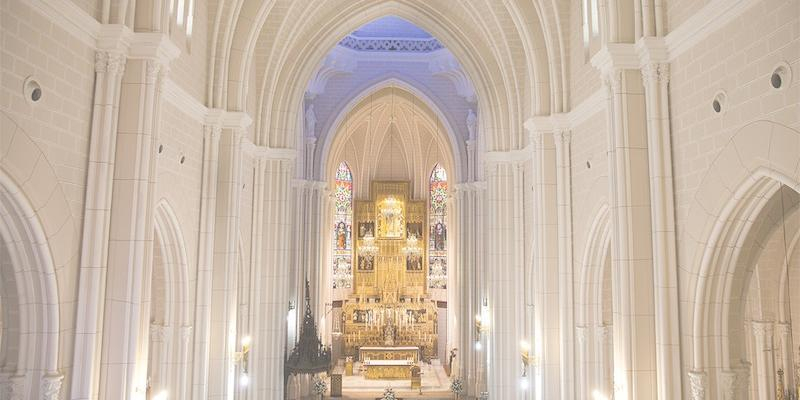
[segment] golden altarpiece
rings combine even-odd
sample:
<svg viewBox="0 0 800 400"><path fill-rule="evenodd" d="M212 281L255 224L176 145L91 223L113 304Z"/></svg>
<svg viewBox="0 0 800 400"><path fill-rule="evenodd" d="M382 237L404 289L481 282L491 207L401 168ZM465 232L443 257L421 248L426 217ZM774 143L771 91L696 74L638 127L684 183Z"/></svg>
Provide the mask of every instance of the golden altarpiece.
<svg viewBox="0 0 800 400"><path fill-rule="evenodd" d="M427 294L427 205L424 200L410 200L408 182L388 181L376 181L371 184L371 201L355 201L354 216L354 247L353 292L344 302L342 315L345 356L356 358L363 363L370 360L390 360L393 367L373 378L406 378L407 370L419 362L419 357L433 358L437 350L437 307Z"/></svg>

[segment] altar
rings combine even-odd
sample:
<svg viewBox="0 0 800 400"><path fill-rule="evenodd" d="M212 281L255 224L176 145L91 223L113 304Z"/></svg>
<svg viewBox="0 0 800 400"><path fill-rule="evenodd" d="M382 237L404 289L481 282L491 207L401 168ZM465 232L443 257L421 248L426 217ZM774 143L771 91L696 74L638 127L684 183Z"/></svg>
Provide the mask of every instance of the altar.
<svg viewBox="0 0 800 400"><path fill-rule="evenodd" d="M365 374L366 379L377 380L410 379L412 375L412 369L416 364L411 360L366 360L363 364L366 369Z"/></svg>
<svg viewBox="0 0 800 400"><path fill-rule="evenodd" d="M419 356L420 348L416 346L402 346L398 347L359 347L359 361L364 362L367 360L410 360L415 363L419 362Z"/></svg>

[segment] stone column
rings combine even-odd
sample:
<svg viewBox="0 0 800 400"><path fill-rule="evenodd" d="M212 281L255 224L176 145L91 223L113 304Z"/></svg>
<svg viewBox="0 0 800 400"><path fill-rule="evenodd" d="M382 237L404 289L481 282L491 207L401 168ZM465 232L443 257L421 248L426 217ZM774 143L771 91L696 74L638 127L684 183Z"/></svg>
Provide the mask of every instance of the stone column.
<svg viewBox="0 0 800 400"><path fill-rule="evenodd" d="M536 117L526 123L533 147L532 178L534 215L533 216L533 266L531 285L535 296L532 304L536 304L534 320L534 329L532 341L533 354L537 356L539 362L536 368L536 378L534 391L540 392L543 399L560 399L562 395L561 390L561 323L560 286L559 243L558 238L559 234L558 185L555 141L553 135L553 120L549 117Z"/></svg>
<svg viewBox="0 0 800 400"><path fill-rule="evenodd" d="M596 381L597 389L610 399L613 398L613 350L612 345L613 341L612 334L612 327L607 325L599 325L595 327L594 337L596 348L597 367L596 372Z"/></svg>
<svg viewBox="0 0 800 400"><path fill-rule="evenodd" d="M209 349L208 354L207 399L228 399L233 396L234 354L238 345L237 334L237 300L239 261L239 235L240 202L242 182L242 161L243 149L242 144L243 128L223 128L219 144L216 207L214 228L213 265L211 276L211 289Z"/></svg>
<svg viewBox="0 0 800 400"><path fill-rule="evenodd" d="M774 343L773 339L774 329L774 323L771 321L752 321L752 330L754 339L754 343L756 382L756 391L760 400L775 400L776 396L776 390L775 379L776 375L774 355Z"/></svg>
<svg viewBox="0 0 800 400"><path fill-rule="evenodd" d="M488 375L488 390L492 398L512 400L528 398L528 392L521 387L520 382L523 371L520 354L520 340L525 339L526 324L524 320L518 317L524 313L525 307L523 295L524 289L523 236L523 169L518 160L509 160L509 154L499 152L486 162L486 190L487 202L486 237L488 241L487 257L491 262L491 267L486 269L487 301L491 325L488 337L488 354L487 370L491 371ZM532 372L529 367L528 376Z"/></svg>
<svg viewBox="0 0 800 400"><path fill-rule="evenodd" d="M458 275L458 283L452 286L451 290L459 300L460 308L458 312L458 340L455 345L458 349L458 370L453 374L463 378L466 383L467 396L476 397L482 389L482 378L479 372L479 365L485 354L484 343L478 344L481 339L476 330L475 323L475 316L481 314L480 295L482 280L479 275L480 261L482 254L481 247L483 243L482 226L478 209L483 189L482 182L467 182L455 185L453 196L453 208L450 212L459 228L459 235L450 235L456 240L452 242L455 260L449 262L448 273Z"/></svg>
<svg viewBox="0 0 800 400"><path fill-rule="evenodd" d="M263 225L261 265L254 269L252 277L254 288L253 303L252 308L257 318L253 318L252 331L252 345L250 357L251 384L250 397L256 399L276 399L284 397L284 360L286 344L286 323L289 287L288 272L290 257L288 240L291 229L290 206L292 161L289 154L273 154L273 149L263 149L263 154L260 154L259 167L263 169L263 174L259 173L264 188L261 200L263 211L253 223Z"/></svg>
<svg viewBox="0 0 800 400"><path fill-rule="evenodd" d="M90 399L99 380L100 334L100 310L105 288L104 273L107 266L107 251L110 220L111 200L121 82L127 56L119 49L109 50L97 50L95 64L95 81L86 191L80 261L78 303L76 314L75 346L72 366L71 399Z"/></svg>
<svg viewBox="0 0 800 400"><path fill-rule="evenodd" d="M120 98L120 113L116 136L116 152L113 182L106 287L102 316L103 331L100 364L100 398L130 399L145 395L146 389L150 301L150 287L152 268L153 208L157 161L155 151L158 135L161 87L166 75L166 64L158 58L128 59L122 83Z"/></svg>
<svg viewBox="0 0 800 400"><path fill-rule="evenodd" d="M670 119L669 110L669 68L667 50L662 38L643 38L636 45L640 60L646 102L647 126L647 146L649 163L653 260L655 301L654 305L657 316L655 326L658 398L664 400L680 397L681 393L680 336L678 322L680 318L679 312L674 192Z"/></svg>
<svg viewBox="0 0 800 400"><path fill-rule="evenodd" d="M594 386L593 377L590 377L590 372L596 370L598 366L594 359L590 355L589 343L592 341L594 334L589 327L585 326L575 326L576 352L575 366L576 370L575 394L577 399L589 398L591 391Z"/></svg>
<svg viewBox="0 0 800 400"><path fill-rule="evenodd" d="M559 305L560 333L560 381L561 398L567 400L575 398L575 374L573 329L574 323L574 306L572 237L571 170L571 131L562 126L556 126L554 135L556 162L558 226Z"/></svg>
<svg viewBox="0 0 800 400"><path fill-rule="evenodd" d="M212 285L215 219L217 188L219 142L222 130L220 124L206 124L204 128L199 230L198 239L197 285L195 307L195 323L197 329L194 341L191 398L195 400L203 400L208 398L208 384L211 318Z"/></svg>
<svg viewBox="0 0 800 400"><path fill-rule="evenodd" d="M608 98L608 123L609 187L612 222L612 275L613 283L614 375L615 397L642 400L654 400L658 398L658 386L656 358L654 275L652 255L652 234L646 121L641 112L645 105L644 90L637 62L629 66L626 52L616 53L617 47L602 49L591 61L602 71Z"/></svg>
<svg viewBox="0 0 800 400"><path fill-rule="evenodd" d="M783 369L784 373L784 385L786 391L794 391L795 387L795 379L793 356L793 343L791 334L792 330L791 322L778 322L776 325L776 337L778 342L776 348L778 352L776 359L777 368Z"/></svg>
<svg viewBox="0 0 800 400"><path fill-rule="evenodd" d="M167 341L169 327L151 322L150 327L150 345L153 347L150 349L150 356L148 368L148 385L151 393L157 393L161 390L169 388L169 360L170 356L169 347Z"/></svg>
<svg viewBox="0 0 800 400"><path fill-rule="evenodd" d="M174 394L175 398L188 399L190 391L189 384L191 375L190 366L190 357L192 350L193 326L181 326L178 330L176 340L178 348L177 356L175 364L169 366L174 374L173 385Z"/></svg>

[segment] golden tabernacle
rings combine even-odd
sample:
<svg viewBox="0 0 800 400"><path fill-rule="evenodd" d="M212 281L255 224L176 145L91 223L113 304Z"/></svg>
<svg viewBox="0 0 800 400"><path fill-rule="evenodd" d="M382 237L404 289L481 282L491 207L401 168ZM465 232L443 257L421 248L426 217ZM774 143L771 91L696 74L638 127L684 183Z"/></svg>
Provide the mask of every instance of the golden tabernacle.
<svg viewBox="0 0 800 400"><path fill-rule="evenodd" d="M370 201L356 201L354 213L354 290L343 305L342 317L345 355L358 358L366 369L365 375L369 379L411 379L411 370L420 360L434 357L437 350L437 307L427 294L427 211L426 201L409 201L409 182L372 182Z"/></svg>

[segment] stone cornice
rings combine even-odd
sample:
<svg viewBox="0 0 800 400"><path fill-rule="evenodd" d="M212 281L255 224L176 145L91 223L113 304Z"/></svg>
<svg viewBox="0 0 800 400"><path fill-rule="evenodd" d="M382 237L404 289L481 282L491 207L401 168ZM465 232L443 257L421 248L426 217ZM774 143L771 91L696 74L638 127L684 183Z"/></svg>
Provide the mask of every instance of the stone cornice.
<svg viewBox="0 0 800 400"><path fill-rule="evenodd" d="M712 34L733 21L747 10L759 2L758 0L712 0L678 27L674 29L664 38L669 60L673 60L683 53L689 50Z"/></svg>

